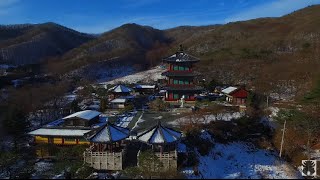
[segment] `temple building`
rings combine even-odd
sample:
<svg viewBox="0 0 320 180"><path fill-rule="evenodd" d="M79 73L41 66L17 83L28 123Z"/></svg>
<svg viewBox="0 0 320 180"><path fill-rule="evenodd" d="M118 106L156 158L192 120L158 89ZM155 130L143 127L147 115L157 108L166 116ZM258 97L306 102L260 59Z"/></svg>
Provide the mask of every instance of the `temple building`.
<svg viewBox="0 0 320 180"><path fill-rule="evenodd" d="M49 144L62 146L69 145L88 145L91 143L84 138L84 134L90 132L90 131L103 125L107 122L105 117L100 117L101 112L90 110L84 110L86 111L81 111L62 118L49 123L40 128L30 132L28 134L34 137L33 144ZM41 146L41 149L37 149L37 153L38 157L54 156L54 152L50 152L50 149Z"/></svg>
<svg viewBox="0 0 320 180"><path fill-rule="evenodd" d="M92 144L84 153L84 161L94 168L98 170L123 170L123 162L126 151L126 145L124 141L129 135L129 129L114 125L108 122L102 127L94 131L85 134L86 139Z"/></svg>
<svg viewBox="0 0 320 180"><path fill-rule="evenodd" d="M119 97L129 96L131 94L132 90L132 89L126 86L122 85L117 85L113 87L108 90L110 92L109 99L110 101Z"/></svg>
<svg viewBox="0 0 320 180"><path fill-rule="evenodd" d="M195 101L195 94L199 94L204 88L197 86L194 79L196 75L194 71L194 64L200 61L199 59L193 56L186 54L180 45L180 50L174 54L162 60L168 64L166 72L162 73L163 76L166 76L167 84L163 89L167 91L165 97L165 101L177 101L183 98L187 102L191 102Z"/></svg>
<svg viewBox="0 0 320 180"><path fill-rule="evenodd" d="M231 86L226 88L221 91L226 97L226 101L236 105L245 105L246 103L247 98L249 94L244 88L238 87L233 87Z"/></svg>
<svg viewBox="0 0 320 180"><path fill-rule="evenodd" d="M157 125L146 131L139 134L138 133L137 139L147 145L147 147L143 148L138 153L138 158L141 151L151 148L155 154L159 159L163 166L163 170L177 170L177 161L178 157L177 150L177 145L181 138L182 134L182 133L173 129L166 127L162 126L161 122L159 121ZM158 171L160 169L154 169L154 171ZM139 166L139 161L138 164Z"/></svg>

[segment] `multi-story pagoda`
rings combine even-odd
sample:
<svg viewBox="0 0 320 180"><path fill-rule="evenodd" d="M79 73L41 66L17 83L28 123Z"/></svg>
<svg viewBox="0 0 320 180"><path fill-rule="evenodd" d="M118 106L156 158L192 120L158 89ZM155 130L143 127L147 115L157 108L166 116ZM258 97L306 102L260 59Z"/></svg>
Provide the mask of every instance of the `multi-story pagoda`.
<svg viewBox="0 0 320 180"><path fill-rule="evenodd" d="M167 90L165 97L165 101L177 101L183 98L186 102L190 102L195 101L195 94L201 93L202 89L201 87L197 86L194 79L196 75L193 70L195 63L199 62L199 59L193 56L186 54L183 50L180 44L180 50L174 54L162 60L168 64L168 70L161 74L167 77L167 85L163 89Z"/></svg>

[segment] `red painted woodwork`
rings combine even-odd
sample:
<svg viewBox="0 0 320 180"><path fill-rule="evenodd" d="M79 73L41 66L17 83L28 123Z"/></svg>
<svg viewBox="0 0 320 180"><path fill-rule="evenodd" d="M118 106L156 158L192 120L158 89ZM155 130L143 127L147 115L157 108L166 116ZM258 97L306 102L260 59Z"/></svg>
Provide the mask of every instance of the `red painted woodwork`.
<svg viewBox="0 0 320 180"><path fill-rule="evenodd" d="M169 93L169 98L167 99L173 99L173 93Z"/></svg>
<svg viewBox="0 0 320 180"><path fill-rule="evenodd" d="M237 98L247 98L248 94L248 92L247 91L243 89L240 89L231 93L230 94L232 97Z"/></svg>

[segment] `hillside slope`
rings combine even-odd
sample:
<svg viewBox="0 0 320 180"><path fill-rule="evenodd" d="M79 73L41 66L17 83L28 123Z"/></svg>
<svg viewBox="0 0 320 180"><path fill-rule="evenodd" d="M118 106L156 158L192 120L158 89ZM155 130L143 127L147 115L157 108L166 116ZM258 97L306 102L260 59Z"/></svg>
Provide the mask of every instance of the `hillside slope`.
<svg viewBox="0 0 320 180"><path fill-rule="evenodd" d="M127 64L146 67L148 64L146 57L147 53L156 47L167 46L172 42L162 31L151 27L134 24L126 24L102 34L96 39L88 42L70 51L56 61L49 62L49 68L51 72L60 73L60 74L69 73L76 70L99 63L104 62L108 64L112 63ZM115 61L107 61L110 59L118 59ZM80 74L81 77L84 74Z"/></svg>
<svg viewBox="0 0 320 180"><path fill-rule="evenodd" d="M200 72L209 80L214 79L226 84L244 84L261 92L282 94L284 99L303 94L313 86L313 81L319 77L318 69L320 68L320 64L319 60L320 56L320 5L308 7L279 18L263 18L246 21L237 22L216 26L198 27L195 31L193 27L186 30L186 27L166 30L168 37L175 39L174 45L183 44L186 50L190 53L200 57L202 61L198 65ZM170 53L176 50L171 48Z"/></svg>
<svg viewBox="0 0 320 180"><path fill-rule="evenodd" d="M234 22L223 25L195 26L182 26L165 30L159 30L151 27L134 24L126 24L110 31L106 32L95 38L63 27L52 23L37 25L25 25L18 28L0 26L0 63L10 63L14 64L36 62L46 59L48 73L56 74L60 77L73 77L88 78L92 80L113 72L108 70L118 66L131 67L131 73L152 67L160 63L162 58L176 51L181 43L187 53L195 55L201 59L197 69L208 81L213 79L224 84L243 84L257 92L271 94L274 98L291 99L295 97L300 97L312 88L319 76L320 60L320 5L314 5L278 18L262 18L245 21ZM94 73L103 74L96 77ZM54 58L47 58L50 56L57 56ZM5 31L9 28L13 31Z"/></svg>
<svg viewBox="0 0 320 180"><path fill-rule="evenodd" d="M5 64L18 65L39 63L49 57L57 56L61 55L70 50L90 40L94 39L94 37L90 35L78 32L73 30L54 23L45 23L43 24L26 24L18 25L0 26L0 64Z"/></svg>

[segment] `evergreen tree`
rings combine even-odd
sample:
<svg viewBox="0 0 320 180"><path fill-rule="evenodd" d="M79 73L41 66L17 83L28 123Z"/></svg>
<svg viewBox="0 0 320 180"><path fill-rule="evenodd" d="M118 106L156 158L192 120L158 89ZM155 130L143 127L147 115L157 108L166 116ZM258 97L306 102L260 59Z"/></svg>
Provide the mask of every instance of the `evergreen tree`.
<svg viewBox="0 0 320 180"><path fill-rule="evenodd" d="M76 112L81 110L79 106L78 105L78 101L77 100L73 100L70 106L72 106L69 108L73 111L71 112Z"/></svg>
<svg viewBox="0 0 320 180"><path fill-rule="evenodd" d="M26 132L30 124L27 119L27 115L26 114L20 107L11 105L11 106L8 107L6 113L5 112L5 117L3 125L5 128L7 133L13 137L15 148L17 147L18 140L21 139Z"/></svg>

